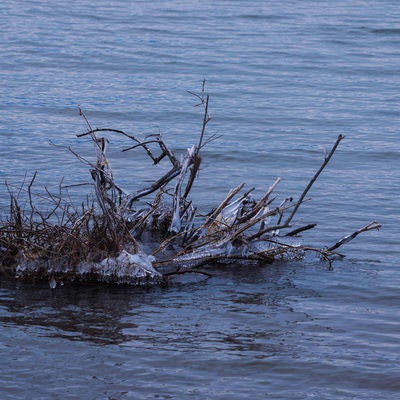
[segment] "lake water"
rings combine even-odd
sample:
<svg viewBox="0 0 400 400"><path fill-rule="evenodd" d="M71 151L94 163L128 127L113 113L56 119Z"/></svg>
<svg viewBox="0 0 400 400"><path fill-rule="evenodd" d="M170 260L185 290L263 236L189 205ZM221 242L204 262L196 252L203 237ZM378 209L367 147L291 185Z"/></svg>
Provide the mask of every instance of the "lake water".
<svg viewBox="0 0 400 400"><path fill-rule="evenodd" d="M382 231L365 233L343 248L346 258L333 264L333 269L311 257L296 263L279 263L260 268L234 266L213 268L213 279L188 278L167 288L142 289L127 287L59 287L52 291L47 283L33 285L1 280L0 285L0 398L5 399L353 399L398 399L400 394L400 275L399 271L400 145L400 5L397 0L269 1L151 1L22 0L5 2L0 7L1 38L0 55L0 179L15 184L38 169L38 183L55 189L62 175L69 184L87 182L89 172L67 150L50 145L49 141L84 152L91 150L87 141L74 137L86 129L77 109L81 106L94 126L121 129L140 136L159 132L178 154L197 141L203 115L188 91L198 91L204 78L211 97L208 135L223 135L204 149L204 162L193 197L201 209L210 210L233 187L244 181L260 195L279 175L283 178L278 190L280 197L299 196L339 133L346 136L333 159L310 192L312 199L301 207L295 219L300 223L318 223L318 229L304 233L304 243L325 246L375 219L383 224ZM133 191L158 175L140 152L120 153L121 138L111 136L110 159L122 184ZM5 185L0 188L0 208L6 213L8 202ZM79 197L87 190L81 186L71 190L71 195Z"/></svg>

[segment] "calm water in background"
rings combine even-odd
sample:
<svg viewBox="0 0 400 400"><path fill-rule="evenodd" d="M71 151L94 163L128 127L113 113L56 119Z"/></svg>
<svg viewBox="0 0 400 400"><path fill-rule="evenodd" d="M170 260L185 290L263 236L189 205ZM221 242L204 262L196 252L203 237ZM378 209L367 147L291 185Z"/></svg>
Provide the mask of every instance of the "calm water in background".
<svg viewBox="0 0 400 400"><path fill-rule="evenodd" d="M74 138L86 128L76 109L81 105L94 126L122 129L140 135L160 132L175 151L180 152L195 142L201 129L202 114L187 90L197 91L205 77L211 98L209 134L224 135L205 149L203 169L193 196L203 210L211 209L234 186L244 181L259 195L280 175L279 198L299 195L339 133L346 136L334 159L310 192L313 199L298 211L298 223L318 222L319 230L304 235L304 243L325 246L376 218L384 229L363 235L343 248L348 258L334 264L333 271L310 256L300 263L285 263L254 269L235 266L217 269L212 279L204 281L192 278L166 289L145 290L121 287L62 287L52 291L47 284L29 285L7 281L0 281L0 398L5 399L148 399L152 398L235 399L397 399L400 391L399 189L400 63L400 5L396 0L314 1L116 1L21 1L9 1L0 6L1 41L0 52L0 179L15 183L38 169L40 183L55 188L62 175L69 184L86 182L88 170L61 147L50 146L49 141L91 154L88 142ZM110 137L110 159L121 184L133 190L151 180L154 174L141 152L120 154L121 138ZM0 189L1 209L8 208L7 191ZM80 197L86 189L79 187L70 195Z"/></svg>

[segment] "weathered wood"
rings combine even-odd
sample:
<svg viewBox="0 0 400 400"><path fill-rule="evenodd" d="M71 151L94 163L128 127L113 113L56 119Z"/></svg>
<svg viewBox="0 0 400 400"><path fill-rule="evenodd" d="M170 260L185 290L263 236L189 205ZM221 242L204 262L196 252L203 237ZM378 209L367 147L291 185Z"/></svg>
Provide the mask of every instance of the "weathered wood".
<svg viewBox="0 0 400 400"><path fill-rule="evenodd" d="M93 195L78 207L71 201L61 181L56 195L45 186L44 195L33 191L38 178L36 171L30 180L26 177L16 191L6 183L10 198L9 216L0 221L0 272L6 271L21 279L49 279L52 287L59 281L85 281L138 284L157 284L174 276L190 272L203 273L197 269L201 265L213 263L246 263L269 264L277 258L300 259L307 251L315 252L330 262L336 256L343 256L335 250L361 233L380 228L380 224L373 222L344 237L331 247L320 249L305 245L289 243L290 237L314 228L316 224L310 223L296 228L292 226L292 220L315 182L330 160L344 136L339 135L334 145L295 203L291 197L274 206L277 195L271 196L282 178L277 178L259 200L252 198L254 187L243 193L244 183L232 189L216 208L207 215L198 215L193 200L189 198L191 190L196 181L201 164L201 149L216 136L206 137L206 127L209 121L209 99L203 83L201 93L195 95L203 109L203 123L197 143L189 149L180 161L159 135L142 139L118 129L102 128L94 129L83 111L78 109L88 128L86 132L76 135L80 138L90 138L94 147L95 162L88 160L72 149L67 148L78 160L89 167ZM115 181L110 161L106 155L107 139L101 135L105 132L120 135L134 145L124 145L123 151L144 150L154 166L165 160L171 164L169 171L146 187L127 193ZM50 210L41 210L35 203L36 199L48 201ZM139 200L145 199L148 205L138 209ZM144 235L151 243L140 243ZM156 145L158 155L151 149Z"/></svg>

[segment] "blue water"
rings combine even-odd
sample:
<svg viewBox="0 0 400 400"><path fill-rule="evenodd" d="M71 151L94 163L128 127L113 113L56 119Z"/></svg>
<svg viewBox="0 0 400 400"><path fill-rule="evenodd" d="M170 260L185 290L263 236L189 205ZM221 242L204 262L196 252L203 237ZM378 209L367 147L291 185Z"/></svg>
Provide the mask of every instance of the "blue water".
<svg viewBox="0 0 400 400"><path fill-rule="evenodd" d="M80 105L94 126L121 129L140 136L159 132L178 154L197 141L203 115L188 91L198 91L204 78L211 98L208 134L223 135L204 149L202 171L192 196L202 210L210 210L240 181L256 187L258 196L280 175L283 179L277 191L281 198L299 195L340 133L346 136L334 157L309 194L313 199L302 206L296 217L297 223L318 223L318 229L305 233L303 242L321 246L334 244L336 240L373 220L383 223L382 231L365 233L343 248L346 258L335 263L332 270L311 256L298 263L279 263L263 268L210 266L215 276L208 280L189 278L166 289L143 290L117 287L60 287L52 291L48 285L0 281L0 394L2 399L180 399L189 397L195 399L398 399L400 390L399 232L400 158L400 5L396 0L272 1L96 1L8 1L0 6L0 179L15 185L38 169L38 183L56 189L62 175L68 184L84 183L91 179L86 168L61 146L71 146L90 158L90 144L74 135L87 129L77 110ZM110 136L110 160L120 183L130 191L141 187L160 174L163 167L153 169L141 152L119 153L125 143L117 136ZM6 214L8 205L7 189L3 185L0 189L1 211ZM72 198L85 195L85 186L71 188Z"/></svg>

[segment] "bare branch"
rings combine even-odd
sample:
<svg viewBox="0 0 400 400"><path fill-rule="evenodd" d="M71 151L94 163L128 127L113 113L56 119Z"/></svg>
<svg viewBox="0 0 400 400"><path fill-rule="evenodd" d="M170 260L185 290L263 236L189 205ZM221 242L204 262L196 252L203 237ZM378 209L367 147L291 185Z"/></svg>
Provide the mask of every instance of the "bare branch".
<svg viewBox="0 0 400 400"><path fill-rule="evenodd" d="M381 228L381 224L377 223L376 221L372 221L372 222L365 226L357 230L351 234L344 237L335 244L327 249L329 251L333 251L335 250L344 244L347 243L352 240L356 237L361 233L366 232L372 230L378 230Z"/></svg>
<svg viewBox="0 0 400 400"><path fill-rule="evenodd" d="M319 169L314 175L301 195L294 208L289 216L286 220L284 224L285 226L289 226L290 223L295 214L302 203L305 197L320 174L324 169L330 160L337 148L339 144L344 137L343 135L339 135L334 145L328 155L325 157L324 161Z"/></svg>

